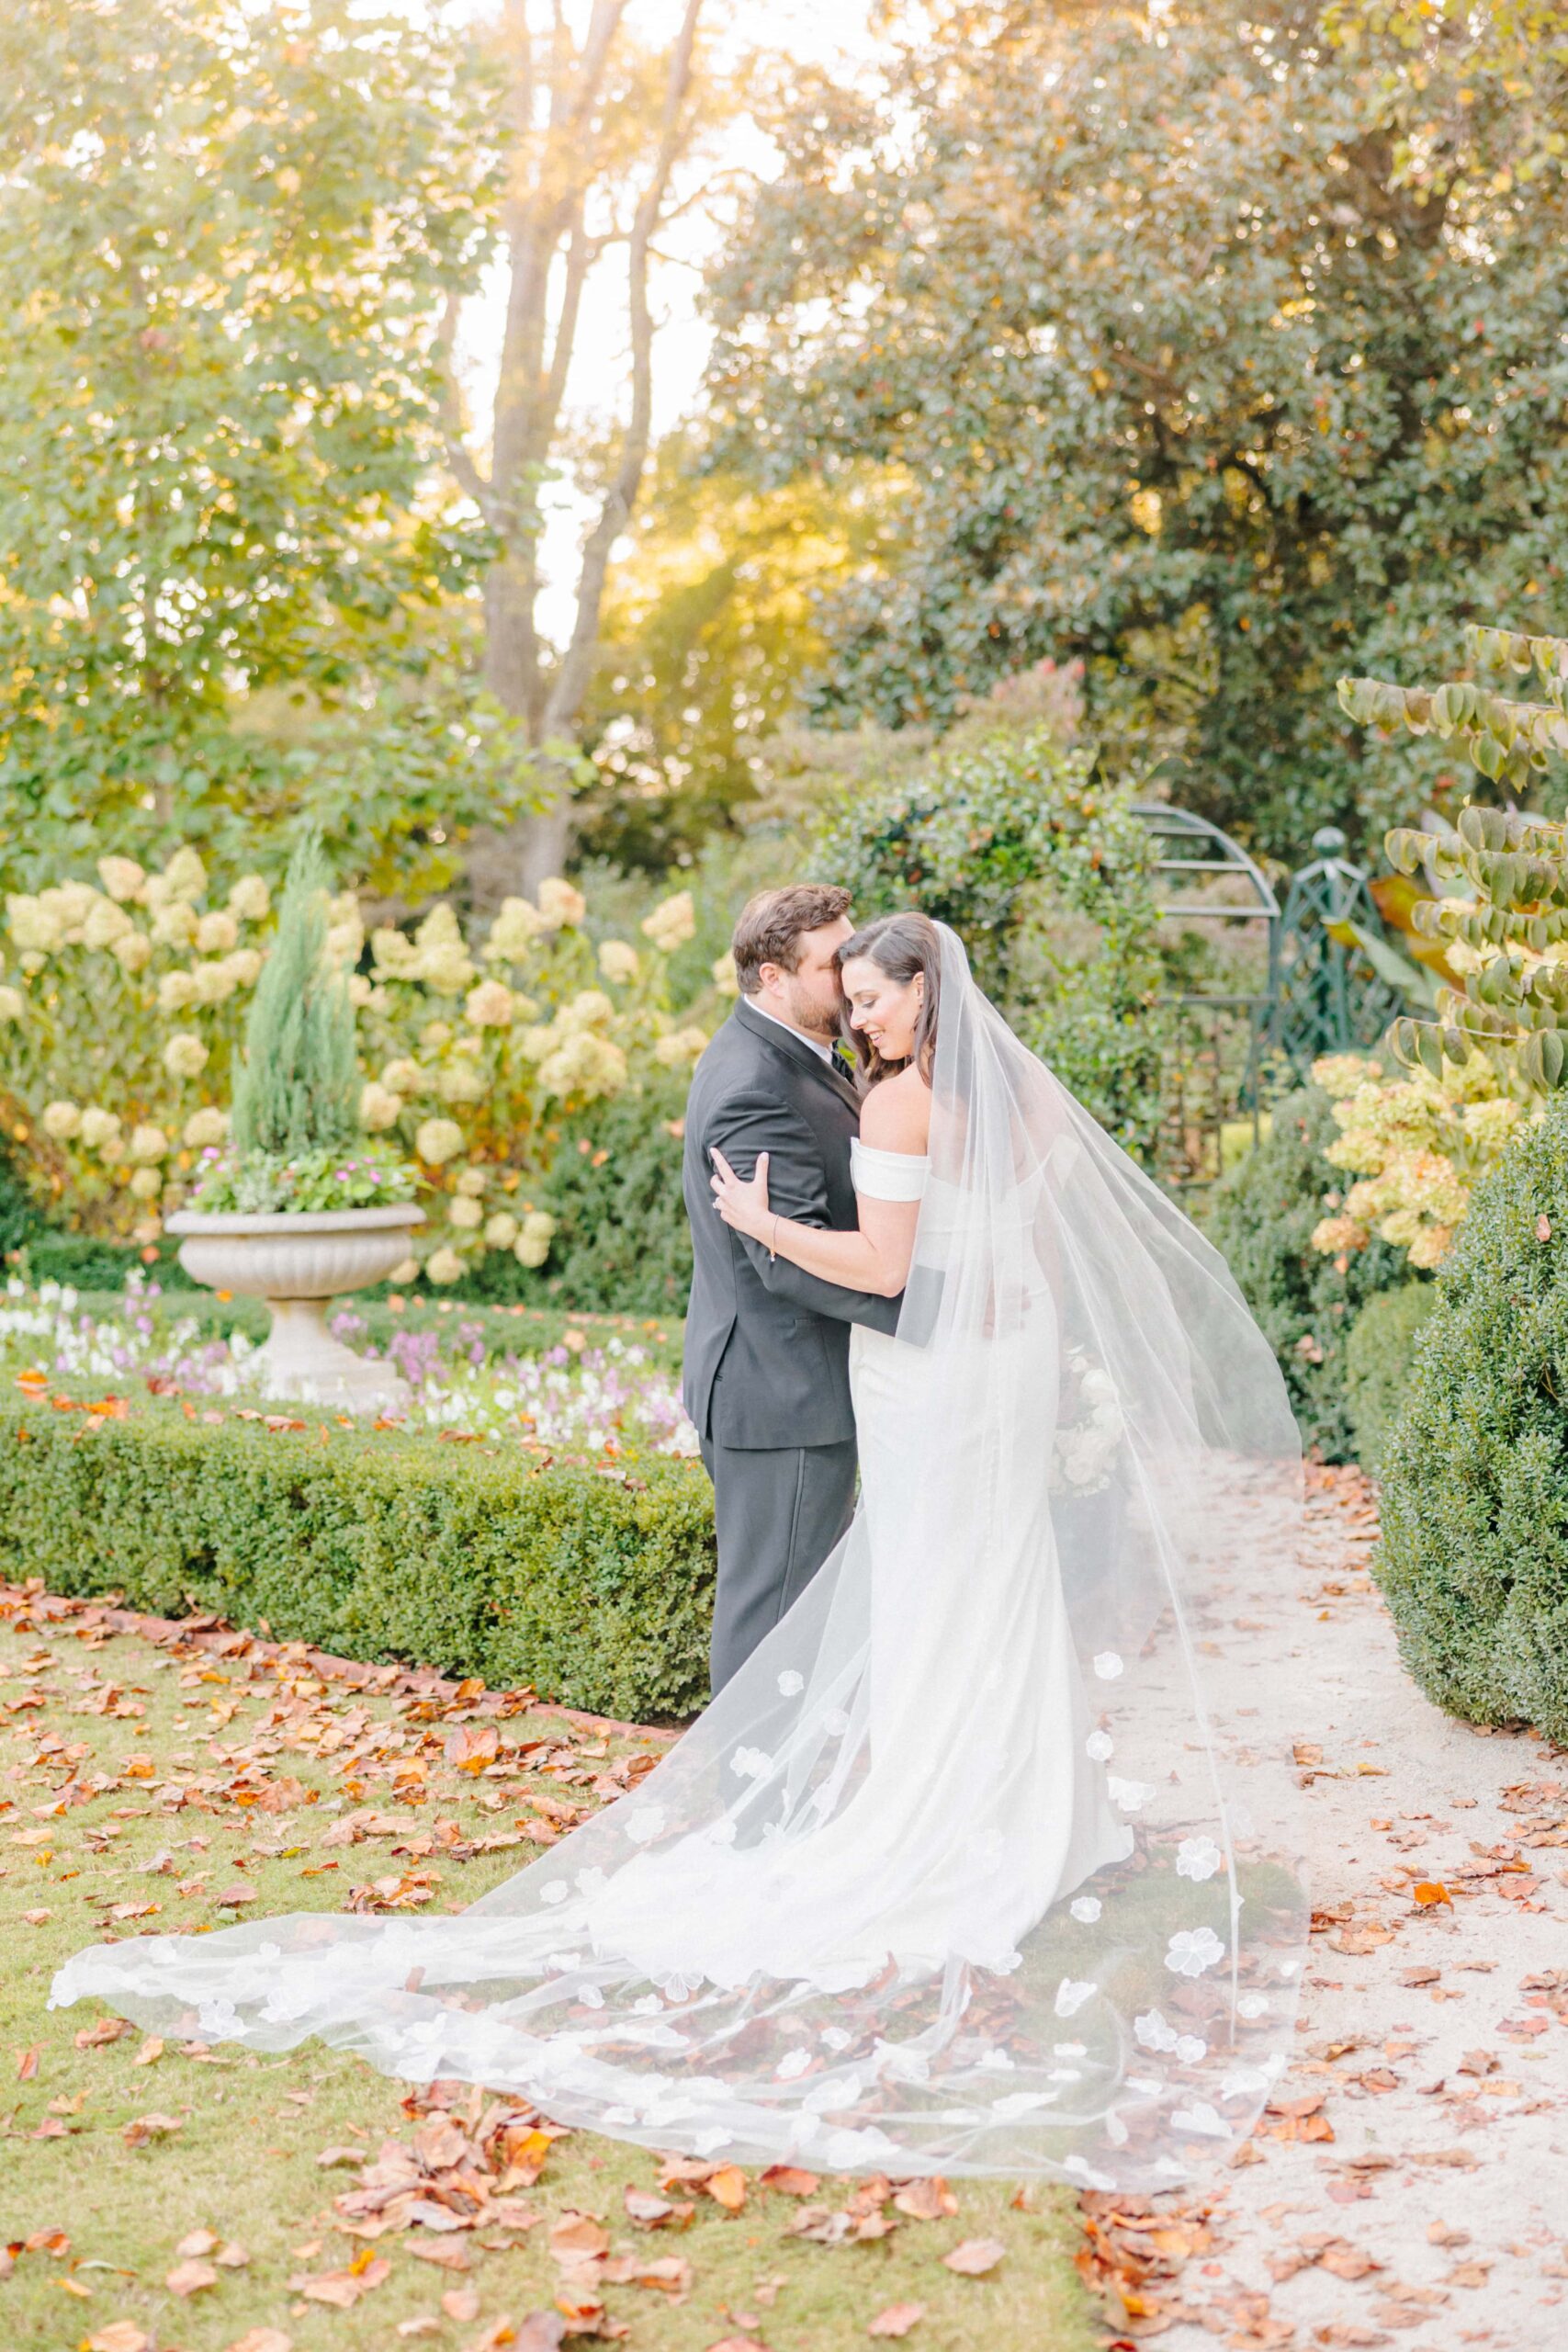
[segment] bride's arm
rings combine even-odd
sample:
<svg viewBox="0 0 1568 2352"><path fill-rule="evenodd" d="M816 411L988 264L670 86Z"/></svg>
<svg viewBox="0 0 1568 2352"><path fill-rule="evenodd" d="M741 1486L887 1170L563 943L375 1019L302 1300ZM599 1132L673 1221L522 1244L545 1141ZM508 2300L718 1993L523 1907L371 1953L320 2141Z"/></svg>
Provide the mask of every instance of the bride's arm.
<svg viewBox="0 0 1568 2352"><path fill-rule="evenodd" d="M919 1214L919 1202L887 1201L858 1194L858 1230L840 1233L795 1222L772 1211L768 1195L768 1154L761 1154L750 1182L738 1178L720 1151L713 1149L715 1208L729 1226L809 1273L834 1285L894 1298L903 1290L908 1277ZM930 1095L923 1084L895 1080L873 1092L862 1119L864 1140L874 1148L916 1157L924 1152L929 1136Z"/></svg>

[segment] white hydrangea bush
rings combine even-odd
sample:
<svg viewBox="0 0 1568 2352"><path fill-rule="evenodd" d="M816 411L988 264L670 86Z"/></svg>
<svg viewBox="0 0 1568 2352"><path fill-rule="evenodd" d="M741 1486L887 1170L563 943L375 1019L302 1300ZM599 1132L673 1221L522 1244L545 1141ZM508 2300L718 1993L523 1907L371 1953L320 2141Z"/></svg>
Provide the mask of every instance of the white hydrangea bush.
<svg viewBox="0 0 1568 2352"><path fill-rule="evenodd" d="M541 883L536 899L508 898L485 932L467 934L453 908L441 902L413 926L366 929L353 891L331 902L327 952L344 973L357 1011L364 1126L419 1160L428 1224L422 1259L406 1261L396 1279L451 1284L485 1251L508 1250L528 1268L546 1262L555 1226L538 1198L562 1118L652 1076L690 1068L707 1043L707 1030L671 1012L668 959L695 933L690 893L667 898L642 922L640 941L592 938L582 893L558 877ZM272 942L273 908L267 881L254 873L222 887L188 845L154 872L122 855L100 859L95 884L76 879L7 899L0 963L0 1112L15 1162L39 1204L81 1229L151 1242L173 1210L189 1200L228 1134L228 1103L253 990Z"/></svg>

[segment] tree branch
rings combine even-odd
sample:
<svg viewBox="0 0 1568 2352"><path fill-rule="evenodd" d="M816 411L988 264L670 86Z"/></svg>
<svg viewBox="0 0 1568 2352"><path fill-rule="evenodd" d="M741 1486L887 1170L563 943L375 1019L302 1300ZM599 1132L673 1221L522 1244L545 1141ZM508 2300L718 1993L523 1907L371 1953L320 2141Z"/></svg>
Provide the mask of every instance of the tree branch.
<svg viewBox="0 0 1568 2352"><path fill-rule="evenodd" d="M632 407L619 464L584 547L580 568L573 630L550 692L543 725L546 737L566 735L577 720L597 651L601 606L611 549L630 518L640 484L651 436L653 329L648 297L649 255L681 142L685 107L693 79L696 30L704 0L687 0L667 73L657 155L637 209L628 250L628 292L633 358Z"/></svg>

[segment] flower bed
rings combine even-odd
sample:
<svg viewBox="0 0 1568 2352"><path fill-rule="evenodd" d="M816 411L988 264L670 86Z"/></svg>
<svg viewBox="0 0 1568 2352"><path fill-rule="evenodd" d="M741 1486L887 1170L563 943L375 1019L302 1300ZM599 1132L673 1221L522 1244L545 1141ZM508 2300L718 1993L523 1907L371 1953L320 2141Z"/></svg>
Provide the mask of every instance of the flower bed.
<svg viewBox="0 0 1568 2352"><path fill-rule="evenodd" d="M524 1310L443 1311L434 1303L415 1309L344 1305L330 1317L333 1333L369 1359L391 1361L414 1393L402 1427L411 1433L444 1431L517 1444L536 1453L566 1448L594 1456L627 1452L689 1456L696 1452L695 1435L680 1404L676 1351L667 1326L619 1318L571 1319ZM13 1280L0 1301L0 1366L63 1382L130 1387L161 1396L211 1400L245 1396L247 1357L265 1331L265 1311L255 1302L214 1300L142 1284L126 1294L84 1297L52 1283L30 1292Z"/></svg>

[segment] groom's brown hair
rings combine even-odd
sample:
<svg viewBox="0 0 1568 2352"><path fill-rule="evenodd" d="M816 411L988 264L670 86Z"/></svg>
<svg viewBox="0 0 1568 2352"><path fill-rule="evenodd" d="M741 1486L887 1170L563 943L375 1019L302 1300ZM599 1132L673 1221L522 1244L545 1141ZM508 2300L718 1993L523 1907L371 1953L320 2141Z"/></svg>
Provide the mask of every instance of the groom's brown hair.
<svg viewBox="0 0 1568 2352"><path fill-rule="evenodd" d="M795 972L800 961L799 942L802 936L840 920L848 913L852 899L849 890L839 886L803 884L760 892L748 902L737 922L731 943L738 983L743 995L755 995L761 985L761 966L772 963L787 972Z"/></svg>

